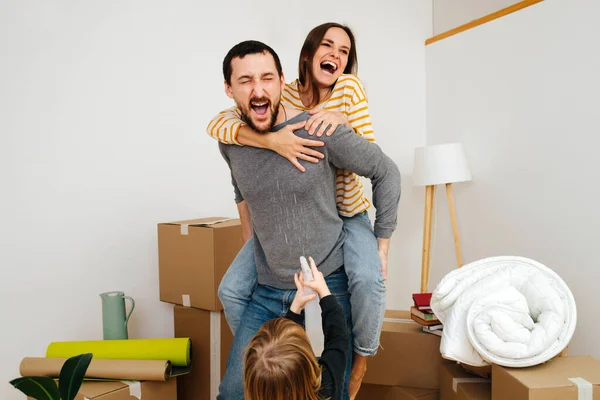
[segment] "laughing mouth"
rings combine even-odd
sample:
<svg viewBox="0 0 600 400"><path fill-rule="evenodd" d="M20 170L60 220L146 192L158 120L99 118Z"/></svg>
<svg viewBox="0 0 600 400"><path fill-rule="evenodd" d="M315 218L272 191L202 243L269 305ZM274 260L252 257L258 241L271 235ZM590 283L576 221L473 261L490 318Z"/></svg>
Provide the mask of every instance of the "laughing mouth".
<svg viewBox="0 0 600 400"><path fill-rule="evenodd" d="M256 100L250 102L250 106L253 111L257 114L262 116L266 114L269 107L269 101L265 100Z"/></svg>
<svg viewBox="0 0 600 400"><path fill-rule="evenodd" d="M337 65L332 62L328 61L325 61L320 64L321 68L321 69L330 74L334 74L337 70Z"/></svg>

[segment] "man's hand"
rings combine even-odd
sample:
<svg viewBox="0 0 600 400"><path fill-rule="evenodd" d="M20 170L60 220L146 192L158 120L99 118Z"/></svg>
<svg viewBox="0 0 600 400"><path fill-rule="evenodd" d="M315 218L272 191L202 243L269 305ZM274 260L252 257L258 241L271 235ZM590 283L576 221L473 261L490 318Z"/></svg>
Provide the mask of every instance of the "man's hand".
<svg viewBox="0 0 600 400"><path fill-rule="evenodd" d="M307 121L302 121L295 124L287 125L277 132L268 134L268 148L290 161L300 171L305 172L305 168L299 163L298 159L304 160L314 163L318 163L319 159L323 159L324 155L320 152L309 147L320 147L324 146L324 142L317 140L305 139L297 136L293 132L304 127Z"/></svg>
<svg viewBox="0 0 600 400"><path fill-rule="evenodd" d="M307 122L306 129L310 135L316 134L317 138L325 134L328 136L332 135L333 133L339 125L343 125L350 126L350 124L346 117L340 112L327 111L320 109L315 109L308 112L311 116Z"/></svg>
<svg viewBox="0 0 600 400"><path fill-rule="evenodd" d="M237 204L238 212L242 229L242 235L243 243L246 243L251 237L253 233L251 217L249 209L247 202L244 200Z"/></svg>
<svg viewBox="0 0 600 400"><path fill-rule="evenodd" d="M388 257L388 253L390 242L390 238L377 238L378 244L378 253L380 258L381 264L381 270L384 280L387 280L387 271Z"/></svg>

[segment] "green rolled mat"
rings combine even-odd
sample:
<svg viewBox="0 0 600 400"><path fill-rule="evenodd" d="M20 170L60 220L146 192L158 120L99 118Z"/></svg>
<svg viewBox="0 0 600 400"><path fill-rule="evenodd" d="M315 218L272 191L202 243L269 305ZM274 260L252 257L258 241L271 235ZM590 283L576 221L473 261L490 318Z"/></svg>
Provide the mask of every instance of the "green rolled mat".
<svg viewBox="0 0 600 400"><path fill-rule="evenodd" d="M151 338L149 339L107 340L84 341L52 342L48 347L46 353L46 357L51 358L68 358L85 353L92 353L94 358L101 359L157 360L169 360L174 367L186 367L190 365L191 361L191 340L188 338Z"/></svg>

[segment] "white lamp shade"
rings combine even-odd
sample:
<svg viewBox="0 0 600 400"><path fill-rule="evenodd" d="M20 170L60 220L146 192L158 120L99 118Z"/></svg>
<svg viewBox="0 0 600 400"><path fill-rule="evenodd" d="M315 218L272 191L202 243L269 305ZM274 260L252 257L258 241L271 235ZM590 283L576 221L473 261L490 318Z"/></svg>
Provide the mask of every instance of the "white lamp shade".
<svg viewBox="0 0 600 400"><path fill-rule="evenodd" d="M459 143L451 143L449 144L444 144L421 147L415 149L413 173L413 186L423 186L462 182L472 180L465 153L463 146Z"/></svg>

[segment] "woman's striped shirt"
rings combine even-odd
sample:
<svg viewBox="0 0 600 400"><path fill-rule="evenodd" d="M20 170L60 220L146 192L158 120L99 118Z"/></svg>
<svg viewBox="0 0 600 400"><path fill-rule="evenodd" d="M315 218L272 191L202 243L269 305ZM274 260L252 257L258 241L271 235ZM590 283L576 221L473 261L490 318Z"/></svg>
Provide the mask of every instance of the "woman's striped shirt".
<svg viewBox="0 0 600 400"><path fill-rule="evenodd" d="M314 108L321 108L328 111L340 112L347 118L356 133L371 142L375 141L374 134L369 114L367 97L363 86L359 79L353 75L344 74L337 81L329 98L319 104ZM363 187L359 176L350 171L338 170L336 180L336 200L339 214L345 217L351 217L370 208L370 202L365 196ZM241 113L237 106L223 111L213 118L208 125L207 132L213 138L223 143L242 145L236 140L240 127L244 124L241 119ZM293 82L285 85L281 101L284 106L300 110L310 110L301 103L297 79Z"/></svg>

